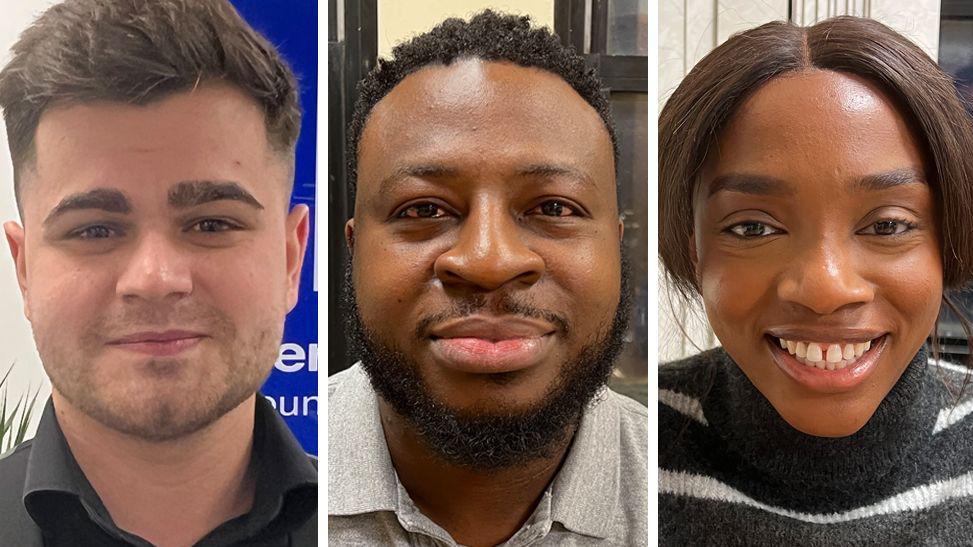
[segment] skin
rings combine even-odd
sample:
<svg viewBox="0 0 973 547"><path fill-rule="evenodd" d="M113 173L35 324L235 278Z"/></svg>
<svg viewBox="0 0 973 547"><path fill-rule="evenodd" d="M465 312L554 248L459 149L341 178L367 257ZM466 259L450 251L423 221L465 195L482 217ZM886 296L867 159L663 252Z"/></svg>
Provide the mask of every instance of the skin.
<svg viewBox="0 0 973 547"><path fill-rule="evenodd" d="M308 210L301 205L288 212L290 159L270 148L260 107L240 90L221 84L210 84L143 106L96 102L51 108L43 114L36 132L36 162L26 170L20 197L24 226L8 221L4 227L41 360L52 382L57 417L77 461L119 526L158 545L189 545L226 520L250 510L254 482L248 470L252 442L255 393L272 368L281 338L284 316L295 305L308 232ZM188 330L199 338L173 355L150 354L116 342L131 333ZM218 199L173 206L171 192L187 181L232 182L253 200ZM96 188L123 196L128 212L105 210L105 200L57 213L71 196L88 196Z"/></svg>
<svg viewBox="0 0 973 547"><path fill-rule="evenodd" d="M353 256L354 285L363 322L385 345L397 348L416 364L427 389L435 398L460 414L479 414L531 408L550 393L562 369L586 344L606 334L620 297L620 224L616 200L612 151L609 135L596 111L558 77L545 71L502 63L463 59L448 66L428 66L403 79L372 111L360 141L358 187L354 218L347 223L346 233ZM380 407L388 446L400 479L425 513L465 545L494 545L510 537L529 515L565 453L566 444L551 458L496 473L477 473L442 462L407 422L384 404ZM548 352L534 366L501 375L457 372L436 359L426 332L415 333L422 320L441 314L458 317L457 306L477 301L484 306L477 313L495 316L503 301L524 304L559 315L570 328L552 333Z"/></svg>
<svg viewBox="0 0 973 547"><path fill-rule="evenodd" d="M693 256L707 314L718 338L745 374L791 426L812 436L839 437L854 434L868 421L931 331L939 310L942 291L942 270L934 197L925 175L928 171L918 139L889 98L872 84L855 76L812 69L772 80L745 102L721 136L705 167L695 199ZM782 327L810 333L804 340L820 339L837 330L854 328L887 333L887 346L871 375L851 390L814 391L792 379L773 361L766 333ZM709 195L717 179L741 175L775 178L763 189L728 186ZM900 175L898 183L881 188L864 188L856 183L866 177L892 172Z"/></svg>

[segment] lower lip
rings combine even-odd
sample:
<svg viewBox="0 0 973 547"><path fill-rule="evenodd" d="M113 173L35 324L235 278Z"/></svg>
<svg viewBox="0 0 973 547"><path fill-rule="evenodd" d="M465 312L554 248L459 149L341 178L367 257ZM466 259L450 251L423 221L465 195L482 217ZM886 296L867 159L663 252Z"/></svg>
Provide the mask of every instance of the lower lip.
<svg viewBox="0 0 973 547"><path fill-rule="evenodd" d="M164 357L175 356L188 351L198 345L203 337L193 337L162 341L150 341L123 343L113 343L111 346L119 349L156 357Z"/></svg>
<svg viewBox="0 0 973 547"><path fill-rule="evenodd" d="M799 383L812 390L823 393L840 393L852 390L864 382L875 369L879 359L884 351L887 341L887 335L883 335L880 339L873 340L871 348L867 351L853 363L840 370L833 370L821 369L800 363L795 357L780 347L776 340L767 339L775 362L786 374Z"/></svg>
<svg viewBox="0 0 973 547"><path fill-rule="evenodd" d="M436 339L431 342L431 350L437 361L447 368L466 373L485 374L512 372L528 368L539 363L548 353L552 339L552 334L537 337L519 338L494 341L477 338L446 338Z"/></svg>

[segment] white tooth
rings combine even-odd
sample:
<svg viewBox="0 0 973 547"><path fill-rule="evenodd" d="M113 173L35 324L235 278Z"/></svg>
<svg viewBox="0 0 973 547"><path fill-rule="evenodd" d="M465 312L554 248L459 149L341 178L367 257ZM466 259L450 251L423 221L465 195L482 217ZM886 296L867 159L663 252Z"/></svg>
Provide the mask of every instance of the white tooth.
<svg viewBox="0 0 973 547"><path fill-rule="evenodd" d="M855 344L855 355L856 357L860 357L863 353L865 344L863 343L859 343Z"/></svg>
<svg viewBox="0 0 973 547"><path fill-rule="evenodd" d="M806 358L807 354L807 343L803 342L798 342L796 346L796 355L801 358Z"/></svg>
<svg viewBox="0 0 973 547"><path fill-rule="evenodd" d="M795 352L796 343L792 341L786 341L787 348L789 352L792 356Z"/></svg>
<svg viewBox="0 0 973 547"><path fill-rule="evenodd" d="M870 340L865 343L863 353L869 350L871 346L871 342Z"/></svg>
<svg viewBox="0 0 973 547"><path fill-rule="evenodd" d="M818 361L813 364L818 368L824 370L826 367L826 361L822 360Z"/></svg>
<svg viewBox="0 0 973 547"><path fill-rule="evenodd" d="M826 365L827 370L835 370L837 362L828 361Z"/></svg>
<svg viewBox="0 0 973 547"><path fill-rule="evenodd" d="M843 349L842 356L844 360L849 360L854 358L855 354L854 344L846 344Z"/></svg>
<svg viewBox="0 0 973 547"><path fill-rule="evenodd" d="M841 347L837 344L832 344L828 346L827 355L827 361L833 363L840 361L842 358L842 352Z"/></svg>
<svg viewBox="0 0 973 547"><path fill-rule="evenodd" d="M812 343L807 345L806 359L811 362L818 362L822 360L822 353L820 345Z"/></svg>
<svg viewBox="0 0 973 547"><path fill-rule="evenodd" d="M840 362L835 364L835 370L840 370L844 368L848 365L848 363L844 361Z"/></svg>
<svg viewBox="0 0 973 547"><path fill-rule="evenodd" d="M785 339L779 338L779 343L782 349L786 349L787 347Z"/></svg>

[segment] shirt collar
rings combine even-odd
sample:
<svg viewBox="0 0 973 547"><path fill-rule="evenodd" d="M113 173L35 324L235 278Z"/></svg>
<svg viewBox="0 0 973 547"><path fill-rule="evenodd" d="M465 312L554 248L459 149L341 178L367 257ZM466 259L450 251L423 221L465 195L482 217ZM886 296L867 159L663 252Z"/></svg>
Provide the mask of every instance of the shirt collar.
<svg viewBox="0 0 973 547"><path fill-rule="evenodd" d="M313 516L317 509L317 467L289 431L286 425L267 400L258 393L256 399L254 439L254 462L258 471L254 505L250 513L240 518L245 520L240 530L245 534L251 534L268 527L287 529L298 526ZM33 441L28 461L23 494L23 502L33 520L43 529L62 516L48 512L50 506L41 501L53 495L64 498L66 494L79 500L89 516L107 530L117 530L107 510L73 457L56 417L53 401L49 399L45 406Z"/></svg>
<svg viewBox="0 0 973 547"><path fill-rule="evenodd" d="M329 395L329 515L350 515L381 511L400 512L399 484L387 447L381 423L377 396L359 364L342 373L340 389ZM550 489L550 517L575 533L602 538L609 536L609 527L618 502L619 482L619 419L617 406L605 387L592 401L584 414L568 454ZM547 499L537 508L548 511Z"/></svg>

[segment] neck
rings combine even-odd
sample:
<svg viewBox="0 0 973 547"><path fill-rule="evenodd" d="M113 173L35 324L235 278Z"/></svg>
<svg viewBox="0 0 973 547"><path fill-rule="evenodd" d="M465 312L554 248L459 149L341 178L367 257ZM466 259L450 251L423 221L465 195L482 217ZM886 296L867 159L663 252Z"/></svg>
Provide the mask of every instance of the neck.
<svg viewBox="0 0 973 547"><path fill-rule="evenodd" d="M384 401L380 401L380 412L385 437L398 478L422 513L448 532L457 543L474 547L482 545L496 545L504 542L517 532L531 515L566 455L574 430L564 437L564 441L552 451L550 457L526 462L513 468L483 471L460 466L446 461L425 441L411 423L391 409Z"/></svg>
<svg viewBox="0 0 973 547"><path fill-rule="evenodd" d="M191 545L225 521L248 512L252 506L255 487L254 473L250 466L253 438L255 397L251 397L207 427L181 438L158 442L133 437L107 427L81 412L55 390L52 394L58 422L75 459L118 527L160 546Z"/></svg>

